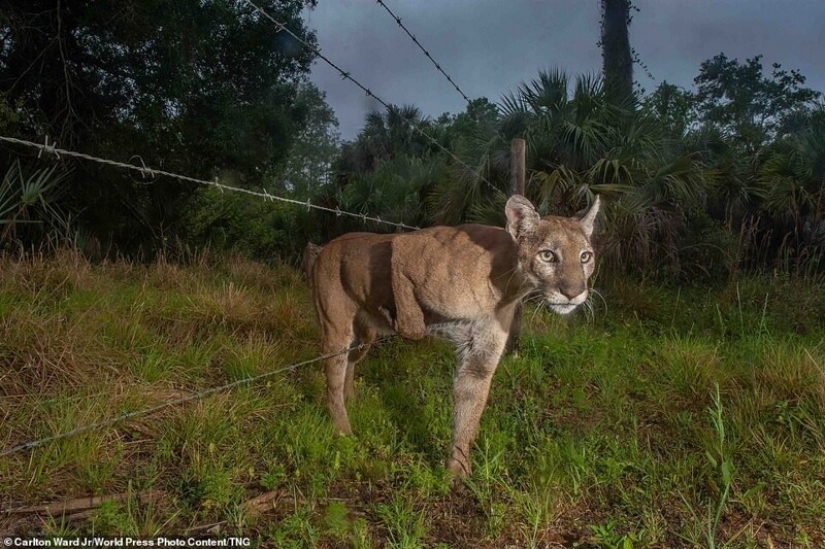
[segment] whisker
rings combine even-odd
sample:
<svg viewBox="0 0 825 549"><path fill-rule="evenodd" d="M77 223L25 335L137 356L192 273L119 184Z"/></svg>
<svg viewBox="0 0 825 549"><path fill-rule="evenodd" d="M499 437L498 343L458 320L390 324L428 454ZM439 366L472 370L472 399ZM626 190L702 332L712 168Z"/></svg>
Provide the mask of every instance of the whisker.
<svg viewBox="0 0 825 549"><path fill-rule="evenodd" d="M529 295L524 298L523 297L522 303L531 303L538 302L541 300L543 300L543 296L540 294L529 294Z"/></svg>
<svg viewBox="0 0 825 549"><path fill-rule="evenodd" d="M530 319L529 323L533 324L532 323L533 320L541 308L546 306L546 302L542 301L541 302L537 302L537 306L533 308L533 312L530 318Z"/></svg>
<svg viewBox="0 0 825 549"><path fill-rule="evenodd" d="M595 312L592 301L589 297L584 303L585 307L585 315L589 323L595 322Z"/></svg>
<svg viewBox="0 0 825 549"><path fill-rule="evenodd" d="M518 270L518 265L512 269L508 272L503 273L506 274L504 275L508 274L510 275L508 279L507 280L506 287L509 287L509 285L512 280L512 279Z"/></svg>
<svg viewBox="0 0 825 549"><path fill-rule="evenodd" d="M591 297L594 295L598 297L601 301L604 306L605 312L606 314L608 311L608 304L601 292L594 288L591 288L590 291Z"/></svg>

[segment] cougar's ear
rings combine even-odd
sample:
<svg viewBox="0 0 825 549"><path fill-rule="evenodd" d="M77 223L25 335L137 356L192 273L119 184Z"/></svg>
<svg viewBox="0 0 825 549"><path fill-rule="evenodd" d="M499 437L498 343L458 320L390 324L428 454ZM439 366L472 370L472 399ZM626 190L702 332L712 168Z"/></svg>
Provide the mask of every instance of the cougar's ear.
<svg viewBox="0 0 825 549"><path fill-rule="evenodd" d="M580 224L587 237L591 238L594 232L596 219L600 210L601 205L600 197L597 195L588 211L581 216L577 216Z"/></svg>
<svg viewBox="0 0 825 549"><path fill-rule="evenodd" d="M530 201L521 195L513 195L508 200L505 207L505 211L507 220L506 228L513 238L517 240L520 237L535 230L535 228L540 219L539 215Z"/></svg>

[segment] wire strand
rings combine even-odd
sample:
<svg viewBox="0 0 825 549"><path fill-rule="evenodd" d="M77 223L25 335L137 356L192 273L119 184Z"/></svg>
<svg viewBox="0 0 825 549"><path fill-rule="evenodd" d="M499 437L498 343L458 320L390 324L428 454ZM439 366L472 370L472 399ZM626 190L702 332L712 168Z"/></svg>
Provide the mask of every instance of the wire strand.
<svg viewBox="0 0 825 549"><path fill-rule="evenodd" d="M270 201L278 201L321 211L358 218L365 222L369 221L407 230L420 230L420 227L408 225L404 223L384 220L379 217L351 212L337 208L330 208L313 204L310 200L302 201L279 196L270 193L265 190L261 192L220 183L217 179L210 181L148 167L141 161L141 166L98 157L74 151L59 148L50 143L47 136L44 144L6 136L0 135L0 141L27 146L39 149L41 154L45 152L53 154L59 158L63 156L79 158L97 163L138 172L144 175L155 176L165 176L179 180L217 188L223 191L237 192L261 198Z"/></svg>
<svg viewBox="0 0 825 549"><path fill-rule="evenodd" d="M412 41L424 54L432 63L435 67L447 80L466 102L471 103L470 99L443 69L443 68L422 45L415 35L414 36L402 22L401 18L394 13L385 3L383 0L377 0L377 3L395 20L397 24L407 35Z"/></svg>
<svg viewBox="0 0 825 549"><path fill-rule="evenodd" d="M102 421L90 424L65 432L24 443L0 451L0 457L6 456L51 442L100 428L113 425L133 418L150 414L168 407L189 402L195 400L200 400L207 396L243 385L252 383L268 377L292 371L298 368L375 344L389 338L384 336L369 344L363 343L351 346L338 352L323 355L255 376L241 379L221 386L211 388L179 398L166 401L160 404L139 410L122 414Z"/></svg>
<svg viewBox="0 0 825 549"><path fill-rule="evenodd" d="M367 87L353 77L350 72L345 71L327 57L316 47L299 36L250 0L243 0L260 14L303 45L340 74L342 78L351 82L364 92L369 97L373 98L387 110L391 105L379 97ZM408 125L415 131L449 156L496 192L502 192L481 174L479 170L475 170L451 151L411 121L407 120Z"/></svg>

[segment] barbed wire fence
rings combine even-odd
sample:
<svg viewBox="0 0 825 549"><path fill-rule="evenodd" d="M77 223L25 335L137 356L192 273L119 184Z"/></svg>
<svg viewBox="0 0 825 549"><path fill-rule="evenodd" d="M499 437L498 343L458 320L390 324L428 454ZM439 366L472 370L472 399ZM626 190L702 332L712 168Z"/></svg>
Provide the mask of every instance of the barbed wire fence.
<svg viewBox="0 0 825 549"><path fill-rule="evenodd" d="M0 457L4 457L15 453L40 446L47 443L56 441L101 428L114 425L133 418L149 415L169 407L202 399L208 396L241 386L251 384L266 378L291 372L299 368L347 353L377 344L390 338L388 337L378 339L371 343L361 343L345 348L340 351L323 355L254 376L244 378L219 386L210 388L175 399L168 400L153 406L126 413L97 422L81 426L72 430L45 437L14 446L0 451Z"/></svg>
<svg viewBox="0 0 825 549"><path fill-rule="evenodd" d="M281 31L285 32L308 49L342 76L343 80L348 80L364 92L366 96L373 99L386 109L390 109L391 105L355 78L349 71L345 71L323 54L320 49L316 47L289 29L286 25L275 18L250 0L242 0L253 8L261 15L266 18L278 27ZM406 120L409 127L450 157L454 161L467 170L477 179L485 183L492 191L499 193L503 192L481 174L480 169L474 169L444 145L425 131L421 127L410 120Z"/></svg>
<svg viewBox="0 0 825 549"><path fill-rule="evenodd" d="M383 0L376 0L377 4L382 7L410 39L413 43L425 56L433 65L438 72L443 76L468 105L472 105L472 101L469 97L456 83L450 75L446 72L442 66L423 45L413 33L402 23L402 18L395 13ZM498 128L494 128L493 132L496 137L504 141L507 140ZM500 192L497 188L496 191Z"/></svg>
<svg viewBox="0 0 825 549"><path fill-rule="evenodd" d="M419 227L381 219L380 217L346 211L339 208L330 208L313 204L309 200L302 201L274 195L264 190L260 192L244 188L223 184L218 179L206 180L148 167L141 161L141 165L125 163L57 147L56 143L51 142L47 136L43 144L7 136L0 135L0 142L25 146L37 149L39 158L45 152L59 159L64 156L77 158L104 165L139 173L143 176L163 176L183 181L216 188L221 191L236 192L260 198L266 201L277 201L335 214L339 216L343 215L407 230L420 230ZM0 457L6 456L51 442L66 438L97 429L114 425L133 418L148 415L168 407L202 399L208 396L279 374L286 373L307 365L382 342L389 338L381 338L369 344L360 343L342 350L290 365L279 369L211 388L153 406L85 425L69 431L45 437L21 444L0 451Z"/></svg>
<svg viewBox="0 0 825 549"><path fill-rule="evenodd" d="M379 5L395 20L397 24L432 63L435 67L447 80L461 97L469 104L471 100L467 94L456 84L449 74L445 71L440 63L435 60L428 50L424 47L413 33L402 23L402 19L391 10L383 0L376 0Z"/></svg>
<svg viewBox="0 0 825 549"><path fill-rule="evenodd" d="M284 197L273 194L265 190L259 191L223 184L216 178L212 180L205 180L145 166L142 162L138 165L116 161L65 149L59 148L47 138L44 143L36 143L31 141L0 135L0 141L39 149L39 156L44 152L54 155L58 158L62 156L79 158L92 162L141 173L145 176L163 176L183 181L216 188L222 191L236 192L260 198L266 201L277 201L335 214L337 216L347 216L360 219L365 222L373 222L407 230L420 230L420 227L382 219L377 216L369 216L365 214L352 212L338 208L331 208L314 204L308 199L304 201Z"/></svg>
<svg viewBox="0 0 825 549"><path fill-rule="evenodd" d="M264 189L260 191L224 184L217 177L210 181L146 166L140 156L132 156L140 161L139 165L100 157L59 147L46 136L43 143L7 136L0 135L0 142L37 149L40 158L44 152L60 160L63 156L75 158L128 171L152 178L161 176L218 189L222 192L237 192L272 202L276 201L334 214L338 216L347 216L404 230L421 230L419 227L350 211L313 204L310 199L303 201L272 194ZM120 423L138 417L149 415L169 407L202 399L208 396L273 376L290 372L304 366L382 342L390 338L385 337L368 344L360 343L335 352L292 364L278 369L193 393L186 396L89 424L64 432L37 439L0 450L0 458L52 442ZM385 108L390 109L391 105L328 58L317 48L299 36L250 0L243 0L253 9L307 48L319 58ZM416 132L497 193L502 192L476 169L474 169L450 150L412 121L407 120L408 125ZM377 0L451 84L467 103L471 102L468 97L392 11L382 1Z"/></svg>

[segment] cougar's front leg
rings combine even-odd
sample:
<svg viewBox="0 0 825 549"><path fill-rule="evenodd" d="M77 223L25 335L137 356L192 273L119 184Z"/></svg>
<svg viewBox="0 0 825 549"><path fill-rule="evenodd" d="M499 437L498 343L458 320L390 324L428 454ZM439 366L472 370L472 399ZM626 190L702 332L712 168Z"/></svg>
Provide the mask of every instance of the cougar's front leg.
<svg viewBox="0 0 825 549"><path fill-rule="evenodd" d="M426 329L423 312L414 294L413 282L404 274L397 272L393 272L392 283L396 312L396 317L392 328L402 337L415 340L425 337Z"/></svg>
<svg viewBox="0 0 825 549"><path fill-rule="evenodd" d="M492 378L506 343L507 333L497 328L491 328L479 333L473 333L466 343L459 342L459 363L454 384L454 396L453 429L451 454L447 462L447 469L460 476L469 476L472 470L470 454L471 448L477 434L481 416L486 404Z"/></svg>

